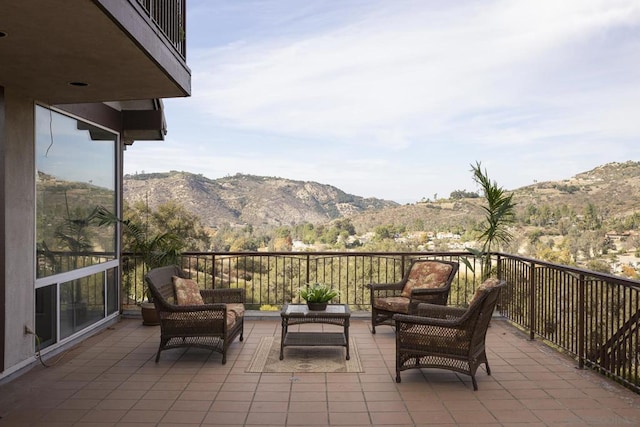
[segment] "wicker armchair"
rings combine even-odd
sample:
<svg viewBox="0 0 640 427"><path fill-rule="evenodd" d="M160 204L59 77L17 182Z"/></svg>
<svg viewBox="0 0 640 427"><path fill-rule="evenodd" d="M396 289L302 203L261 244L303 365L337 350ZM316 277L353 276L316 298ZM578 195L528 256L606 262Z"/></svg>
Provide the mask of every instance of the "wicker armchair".
<svg viewBox="0 0 640 427"><path fill-rule="evenodd" d="M485 350L485 339L488 326L495 308L500 290L507 284L504 280L488 279L479 286L467 309L429 304L419 304L412 315L395 314L396 330L396 382L401 382L400 371L417 368L438 368L452 370L471 376L474 390L478 389L475 374L479 365L484 363L489 376L491 374Z"/></svg>
<svg viewBox="0 0 640 427"><path fill-rule="evenodd" d="M372 334L376 333L375 326L384 324L393 326L393 314L409 314L412 308L419 303L426 303L446 305L452 281L459 268L458 262L435 260L413 260L401 281L396 283L384 284L369 284L372 316L371 320Z"/></svg>
<svg viewBox="0 0 640 427"><path fill-rule="evenodd" d="M195 347L213 350L222 354L222 364L226 364L226 356L229 346L238 335L241 342L243 339L245 290L241 288L227 289L216 289L198 290L203 303L188 305L178 305L178 297L174 283L174 277L186 279L186 274L175 265L153 269L146 274L145 279L153 299L154 304L159 315L161 331L160 343L155 361L158 362L162 351L180 347Z"/></svg>

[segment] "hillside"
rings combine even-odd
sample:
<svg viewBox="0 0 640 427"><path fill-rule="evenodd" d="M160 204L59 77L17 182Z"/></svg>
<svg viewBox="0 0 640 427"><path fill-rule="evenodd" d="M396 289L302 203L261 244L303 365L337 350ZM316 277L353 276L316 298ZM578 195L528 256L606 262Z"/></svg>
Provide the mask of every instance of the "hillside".
<svg viewBox="0 0 640 427"><path fill-rule="evenodd" d="M457 201L443 200L432 202L423 202L414 204L398 206L378 211L372 211L354 215L350 219L359 234L373 229L377 226L389 224L406 226L408 230L448 231L456 229L464 229L481 220L483 214L480 204L482 199L466 199Z"/></svg>
<svg viewBox="0 0 640 427"><path fill-rule="evenodd" d="M640 162L629 161L622 163L609 163L560 181L542 182L516 189L507 189L513 192L519 219L526 222L531 211L548 210L550 216L557 211L572 211L578 215L583 214L589 204L593 205L601 220L610 224L616 220L629 217L640 212ZM484 202L483 198L468 198L456 200L444 199L395 207L379 211L366 212L352 217L352 222L358 231L370 230L379 224L403 224L411 229L424 224L424 230L436 231L464 228L483 219L483 212L481 206Z"/></svg>
<svg viewBox="0 0 640 427"><path fill-rule="evenodd" d="M559 206L566 205L581 213L589 203L595 206L602 216L608 219L626 217L640 211L640 162L629 161L624 163L611 163L603 165L565 180L557 182L545 182L532 185L515 190L515 198L521 206L528 204Z"/></svg>
<svg viewBox="0 0 640 427"><path fill-rule="evenodd" d="M464 231L483 219L482 198L447 199L403 205L374 198L364 198L348 194L332 186L311 182L239 174L214 180L186 172L128 175L124 179L124 196L126 202L147 201L152 209L170 200L180 201L189 211L199 216L207 227L217 227L223 224L251 224L255 229L304 223L320 224L344 217L349 217L358 233L363 233L381 225L389 224L404 225L410 230L449 231L453 230ZM592 205L605 225L615 224L615 219L626 218L640 212L640 162L629 161L624 163L609 163L560 181L541 182L513 190L519 221L526 224L534 213L538 218L531 220L533 226L546 226L558 220L558 216L570 211L575 217L583 214L588 205Z"/></svg>
<svg viewBox="0 0 640 427"><path fill-rule="evenodd" d="M124 200L130 204L138 201L147 202L152 209L171 200L180 201L188 210L201 218L203 225L210 227L217 227L226 223L233 225L250 224L256 228L289 225L305 222L314 223L324 223L334 219L367 211L384 209L398 206L395 202L372 198L364 198L346 193L335 187L314 182L292 180L274 177L265 177L238 174L213 180L196 174L173 171L166 173L126 175L124 181Z"/></svg>

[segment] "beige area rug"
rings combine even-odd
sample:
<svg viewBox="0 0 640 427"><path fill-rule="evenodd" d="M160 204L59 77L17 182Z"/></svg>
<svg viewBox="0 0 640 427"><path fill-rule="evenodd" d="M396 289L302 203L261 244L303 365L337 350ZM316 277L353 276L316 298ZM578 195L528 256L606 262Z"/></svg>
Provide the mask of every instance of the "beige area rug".
<svg viewBox="0 0 640 427"><path fill-rule="evenodd" d="M258 346L246 371L256 373L297 373L301 372L308 373L352 373L363 372L358 350L354 340L350 338L350 360L345 359L346 351L344 347L285 347L283 361L279 360L280 344L279 338L271 337L262 337Z"/></svg>

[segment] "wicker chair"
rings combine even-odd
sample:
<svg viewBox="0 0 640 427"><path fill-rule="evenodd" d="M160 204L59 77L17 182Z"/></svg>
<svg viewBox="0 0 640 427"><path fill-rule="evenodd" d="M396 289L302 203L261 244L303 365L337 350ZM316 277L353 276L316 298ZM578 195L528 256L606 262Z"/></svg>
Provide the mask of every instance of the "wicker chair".
<svg viewBox="0 0 640 427"><path fill-rule="evenodd" d="M412 315L395 315L396 329L396 382L401 382L400 371L417 368L440 368L456 371L471 376L474 390L478 389L475 374L479 365L485 363L487 374L491 375L485 349L485 339L488 326L495 308L500 290L507 284L504 280L488 279L479 286L467 309L429 304L419 304Z"/></svg>
<svg viewBox="0 0 640 427"><path fill-rule="evenodd" d="M199 291L202 298L203 304L188 305L179 305L173 277L187 278L186 274L175 265L153 269L146 274L145 279L153 299L160 320L161 334L160 343L155 361L158 362L162 351L181 347L196 347L216 351L222 354L222 364L226 364L226 356L229 346L238 335L241 342L243 339L245 290L241 288L227 289L208 289Z"/></svg>
<svg viewBox="0 0 640 427"><path fill-rule="evenodd" d="M372 316L371 320L372 334L376 333L375 326L384 324L394 326L392 318L396 314L408 314L419 303L426 303L446 305L452 281L458 270L459 266L457 262L434 260L413 260L401 281L396 283L382 284L369 284Z"/></svg>

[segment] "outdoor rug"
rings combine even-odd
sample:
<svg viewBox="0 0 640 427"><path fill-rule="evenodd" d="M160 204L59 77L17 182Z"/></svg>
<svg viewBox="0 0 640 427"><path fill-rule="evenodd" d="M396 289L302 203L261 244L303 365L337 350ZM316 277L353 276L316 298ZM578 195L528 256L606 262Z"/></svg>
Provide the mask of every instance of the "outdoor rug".
<svg viewBox="0 0 640 427"><path fill-rule="evenodd" d="M346 351L344 347L285 347L284 352L284 359L279 361L280 339L275 337L263 337L260 342L245 372L262 373L338 373L342 372L349 373L363 372L358 350L354 340L350 338L350 360L345 359Z"/></svg>

